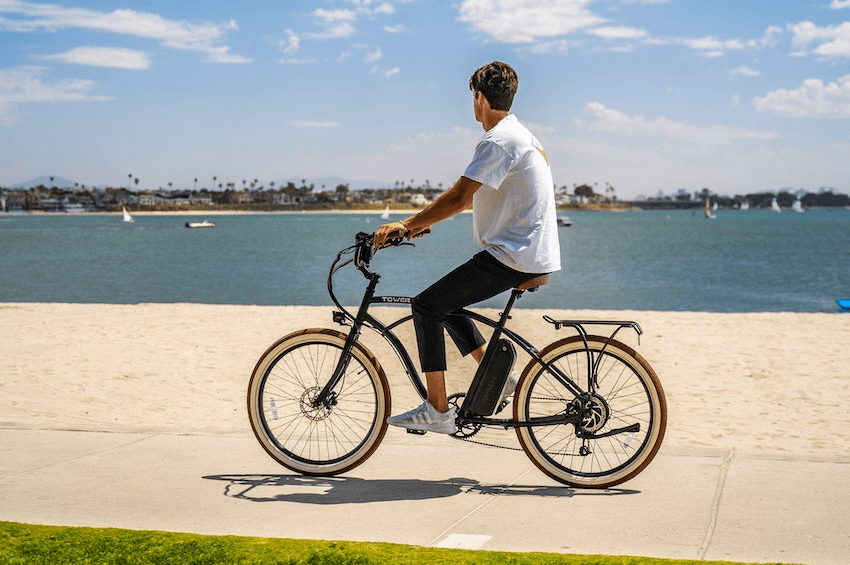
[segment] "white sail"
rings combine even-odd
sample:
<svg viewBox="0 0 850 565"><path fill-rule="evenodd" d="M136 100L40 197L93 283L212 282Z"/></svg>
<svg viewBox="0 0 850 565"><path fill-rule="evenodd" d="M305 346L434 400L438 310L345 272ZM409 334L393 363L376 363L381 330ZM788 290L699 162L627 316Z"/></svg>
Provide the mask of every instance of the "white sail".
<svg viewBox="0 0 850 565"><path fill-rule="evenodd" d="M747 201L744 201L740 206L740 210L747 210L749 209L749 205Z"/></svg>
<svg viewBox="0 0 850 565"><path fill-rule="evenodd" d="M123 221L129 223L135 222L134 221L134 219L129 213L126 209L126 207L122 207L123 213Z"/></svg>
<svg viewBox="0 0 850 565"><path fill-rule="evenodd" d="M381 219L384 220L388 220L390 216L390 212L389 205L387 205L384 211L381 215Z"/></svg>
<svg viewBox="0 0 850 565"><path fill-rule="evenodd" d="M781 208L778 203L776 199L777 198L773 198L771 205L771 209L775 212L781 212Z"/></svg>
<svg viewBox="0 0 850 565"><path fill-rule="evenodd" d="M804 212L800 199L798 198L793 204L791 209L795 212L800 213Z"/></svg>

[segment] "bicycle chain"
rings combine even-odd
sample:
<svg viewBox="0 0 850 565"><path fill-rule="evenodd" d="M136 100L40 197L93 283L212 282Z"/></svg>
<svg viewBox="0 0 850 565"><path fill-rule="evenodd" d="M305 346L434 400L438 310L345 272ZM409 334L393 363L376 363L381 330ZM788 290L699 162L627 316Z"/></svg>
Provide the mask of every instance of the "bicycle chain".
<svg viewBox="0 0 850 565"><path fill-rule="evenodd" d="M521 451L521 448L493 444L491 443L483 442L471 439L471 437L467 437L457 436L451 433L450 437L457 440L479 445L501 449L517 451Z"/></svg>

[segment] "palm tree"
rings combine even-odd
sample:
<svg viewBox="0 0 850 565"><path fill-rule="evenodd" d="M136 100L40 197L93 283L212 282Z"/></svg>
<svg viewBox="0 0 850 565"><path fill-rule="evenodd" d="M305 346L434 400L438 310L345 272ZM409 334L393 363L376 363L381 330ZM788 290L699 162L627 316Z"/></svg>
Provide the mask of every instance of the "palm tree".
<svg viewBox="0 0 850 565"><path fill-rule="evenodd" d="M215 189L215 185L217 178L217 176L214 176L212 177L213 181L213 189Z"/></svg>
<svg viewBox="0 0 850 565"><path fill-rule="evenodd" d="M136 185L136 189L137 187L138 189L139 179L137 176L134 180L134 184Z"/></svg>
<svg viewBox="0 0 850 565"><path fill-rule="evenodd" d="M128 190L130 190L130 185L132 181L133 176L131 172L129 175L128 173Z"/></svg>

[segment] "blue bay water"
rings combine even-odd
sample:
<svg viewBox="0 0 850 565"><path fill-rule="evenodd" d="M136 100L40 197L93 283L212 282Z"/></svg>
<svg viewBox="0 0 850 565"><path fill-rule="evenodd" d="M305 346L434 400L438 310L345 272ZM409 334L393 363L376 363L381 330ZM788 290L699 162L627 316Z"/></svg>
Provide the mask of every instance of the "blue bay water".
<svg viewBox="0 0 850 565"><path fill-rule="evenodd" d="M187 230L183 223L205 217L139 216L133 224L124 224L120 217L85 215L54 216L0 215L0 302L136 303L140 302L284 305L329 305L326 286L327 271L337 251L349 245L357 231L373 231L381 222L377 214L328 214L232 215L214 216L215 229ZM835 312L837 298L850 298L850 210L811 210L801 214L758 210L718 212L718 219L705 220L700 213L656 211L630 212L569 212L574 226L560 229L563 267L541 291L524 296L519 306L531 307L728 312L788 311L795 312ZM412 295L477 251L471 236L471 215L465 214L435 226L434 232L410 247L380 251L373 265L382 276L379 294ZM336 284L344 304L356 304L366 283L362 276L348 268ZM494 308L504 304L504 296L483 303Z"/></svg>

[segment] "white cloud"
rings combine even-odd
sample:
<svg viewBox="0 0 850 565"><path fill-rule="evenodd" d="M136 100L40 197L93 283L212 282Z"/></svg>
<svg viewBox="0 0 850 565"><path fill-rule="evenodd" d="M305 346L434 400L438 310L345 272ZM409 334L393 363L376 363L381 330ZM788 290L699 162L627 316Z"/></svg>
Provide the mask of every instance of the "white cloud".
<svg viewBox="0 0 850 565"><path fill-rule="evenodd" d="M313 15L320 19L328 22L347 21L347 22L356 21L357 17L355 11L351 10L335 9L337 10L326 10L319 8L313 12Z"/></svg>
<svg viewBox="0 0 850 565"><path fill-rule="evenodd" d="M383 73L386 78L392 77L397 75L401 72L399 67L395 67Z"/></svg>
<svg viewBox="0 0 850 565"><path fill-rule="evenodd" d="M585 112L592 118L587 124L582 120L576 120L577 125L595 131L603 132L625 137L632 137L645 135L698 145L725 145L740 141L758 139L775 139L781 136L777 133L722 126L700 127L672 121L663 116L650 121L643 116L630 116L597 102L588 102L585 107Z"/></svg>
<svg viewBox="0 0 850 565"><path fill-rule="evenodd" d="M783 28L778 26L770 26L768 28L760 39L749 42L749 43L759 47L774 47L779 43L779 38L784 32Z"/></svg>
<svg viewBox="0 0 850 565"><path fill-rule="evenodd" d="M645 43L657 45L682 45L701 52L706 57L714 58L723 56L730 51L738 51L748 49L758 49L771 48L777 45L784 30L780 27L770 25L760 38L747 40L735 39L720 39L714 36L708 36L700 38L672 38L646 37Z"/></svg>
<svg viewBox="0 0 850 565"><path fill-rule="evenodd" d="M363 1L355 0L353 9L329 9L317 8L311 14L318 20L317 24L325 30L320 32L305 33L304 36L316 40L329 40L346 38L354 35L357 31L354 25L362 15L372 17L378 15L390 15L396 12L392 3L386 2L377 4L374 8L369 0ZM384 28L392 33L406 29L402 26Z"/></svg>
<svg viewBox="0 0 850 565"><path fill-rule="evenodd" d="M760 71L752 69L747 66L740 66L736 68L729 71L730 74L744 76L755 77L760 75Z"/></svg>
<svg viewBox="0 0 850 565"><path fill-rule="evenodd" d="M336 25L326 27L325 31L319 32L305 33L304 36L311 39L322 40L340 39L352 36L356 33L356 29L350 22L342 22Z"/></svg>
<svg viewBox="0 0 850 565"><path fill-rule="evenodd" d="M816 45L811 52L824 57L850 57L850 22L845 22L839 25L835 25L820 27L808 21L787 26L794 35L793 44L800 48L798 55L806 55L810 43L815 43Z"/></svg>
<svg viewBox="0 0 850 565"><path fill-rule="evenodd" d="M383 55L382 56L382 51L379 46L376 50L370 53L366 52L365 61L368 63L372 63L381 59Z"/></svg>
<svg viewBox="0 0 850 565"><path fill-rule="evenodd" d="M830 7L832 9L837 9L850 8L850 0L832 0Z"/></svg>
<svg viewBox="0 0 850 565"><path fill-rule="evenodd" d="M108 97L90 94L96 86L95 81L75 79L64 80L48 83L43 80L44 70L36 67L21 67L8 69L0 69L0 125L10 125L16 121L16 112L18 105L32 103L83 102L102 102L110 100Z"/></svg>
<svg viewBox="0 0 850 565"><path fill-rule="evenodd" d="M13 18L0 17L0 30L19 32L54 31L71 28L100 31L158 40L164 46L175 49L201 52L208 56L208 61L220 63L247 63L250 59L230 53L230 48L219 43L229 31L238 30L238 25L232 20L224 24L194 24L183 21L168 20L157 14L124 9L107 12L84 8L71 8L54 4L38 4L13 0L3 0L0 4L0 14L13 14Z"/></svg>
<svg viewBox="0 0 850 565"><path fill-rule="evenodd" d="M291 55L297 53L300 47L300 37L290 29L286 29L285 31L287 38L276 43L284 54Z"/></svg>
<svg viewBox="0 0 850 565"><path fill-rule="evenodd" d="M628 27L605 26L588 30L587 34L595 35L607 39L639 39L647 37L647 33L645 30Z"/></svg>
<svg viewBox="0 0 850 565"><path fill-rule="evenodd" d="M845 75L830 83L825 84L819 79L813 78L805 80L800 88L794 90L780 89L769 93L763 97L754 99L754 105L758 111L774 113L794 117L811 117L850 118L850 75Z"/></svg>
<svg viewBox="0 0 850 565"><path fill-rule="evenodd" d="M459 9L460 21L470 24L476 30L497 41L508 43L530 43L539 40L568 34L582 29L601 25L607 20L595 15L587 8L594 0L516 0L509 2L498 0L463 0Z"/></svg>
<svg viewBox="0 0 850 565"><path fill-rule="evenodd" d="M64 53L40 57L41 59L101 67L121 68L131 70L145 70L150 68L152 63L149 57L144 53L136 50L121 48L91 47L78 47Z"/></svg>
<svg viewBox="0 0 850 565"><path fill-rule="evenodd" d="M395 8L390 2L386 2L379 5L373 12L375 14L382 14L389 15L395 13Z"/></svg>
<svg viewBox="0 0 850 565"><path fill-rule="evenodd" d="M387 32L393 34L409 32L409 28L403 24L395 24L397 25L386 26L385 25L383 29Z"/></svg>
<svg viewBox="0 0 850 565"><path fill-rule="evenodd" d="M723 55L726 51L733 50L742 50L748 45L742 41L737 39L727 40L721 40L713 36L708 36L703 38L689 39L682 39L677 41L697 51L703 51L706 56L714 57Z"/></svg>
<svg viewBox="0 0 850 565"><path fill-rule="evenodd" d="M290 57L288 58L282 58L277 60L278 64L295 65L306 65L315 64L318 60L313 57L304 57L302 58Z"/></svg>

